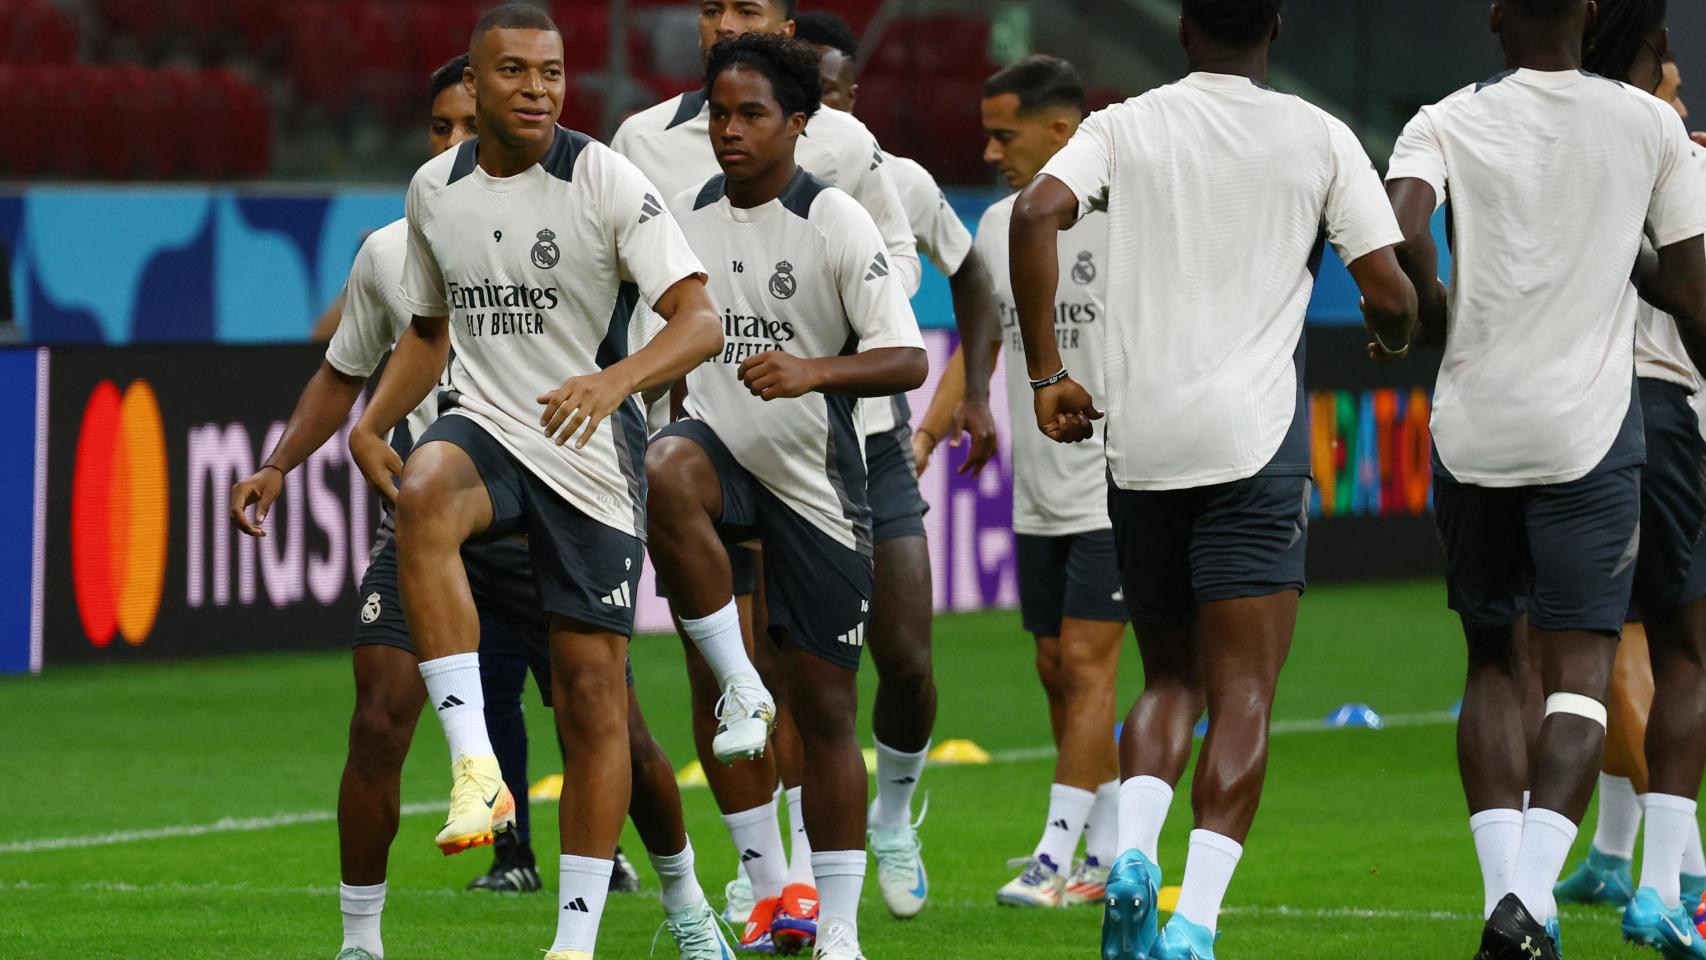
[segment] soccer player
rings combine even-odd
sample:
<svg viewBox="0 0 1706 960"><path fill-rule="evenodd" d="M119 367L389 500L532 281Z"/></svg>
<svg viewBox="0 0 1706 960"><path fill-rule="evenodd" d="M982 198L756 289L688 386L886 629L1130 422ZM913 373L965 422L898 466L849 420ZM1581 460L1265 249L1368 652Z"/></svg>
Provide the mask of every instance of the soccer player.
<svg viewBox="0 0 1706 960"><path fill-rule="evenodd" d="M704 288L704 271L649 182L632 165L587 136L556 127L565 89L562 38L547 14L527 4L507 4L482 15L471 38L467 82L476 99L480 137L426 164L410 183L402 296L413 317L366 412L351 432L350 450L372 486L397 506L398 561L404 605L426 689L444 727L454 763L450 812L436 842L448 854L485 842L512 820L515 799L502 781L483 722L475 610L460 552L465 543L525 534L543 608L549 612L554 696L567 765L560 815L559 914L551 960L579 960L592 955L631 785L624 664L640 562L644 519L644 421L633 395L665 387L721 348L716 315ZM380 436L433 389L443 371L449 412L429 427L404 467ZM629 317L642 300L667 322L647 347L629 355ZM700 902L695 921L714 957L724 950L709 908Z"/></svg>
<svg viewBox="0 0 1706 960"><path fill-rule="evenodd" d="M1415 297L1390 248L1402 239L1369 158L1345 125L1309 103L1265 87L1269 48L1279 33L1279 0L1183 0L1179 34L1192 72L1178 82L1093 114L1017 198L1012 213L1010 266L1038 427L1051 439L1071 443L1091 438L1105 402L1109 506L1124 597L1137 631L1146 687L1125 721L1121 747L1120 854L1108 879L1102 950L1105 958L1212 959L1219 911L1261 797L1273 692L1289 648L1304 571L1310 473L1301 334L1316 267L1326 242L1332 244L1360 287L1376 357L1404 354L1415 315ZM1062 231L1105 205L1110 249L1102 397L1093 397L1063 362L1056 322ZM1188 756L1204 695L1210 723L1193 782L1194 822L1176 911L1163 932L1156 929L1157 837Z"/></svg>
<svg viewBox="0 0 1706 960"><path fill-rule="evenodd" d="M1002 322L995 348L1009 342L1008 393L1013 431L1014 516L1023 625L1036 639L1038 671L1047 697L1058 755L1043 833L1022 874L999 890L998 901L1009 905L1049 907L1101 902L1109 868L1118 852L1118 754L1108 731L1114 724L1115 676L1126 620L1106 499L1105 458L1100 436L1064 449L1029 427L1032 413L1008 265L1008 231L1016 193L988 208L977 231L977 247L986 262L998 265L994 284ZM984 154L1014 190L1024 187L1069 140L1084 118L1084 88L1076 68L1058 57L1032 56L1000 70L984 84L982 112L989 138ZM1058 289L1054 307L1057 345L1068 368L1078 371L1091 395L1100 395L1109 264L1106 213L1093 211L1061 236ZM965 359L957 350L918 433L922 436L947 431L961 392ZM1076 870L1071 866L1081 835L1087 854ZM932 444L915 443L923 461Z"/></svg>
<svg viewBox="0 0 1706 960"><path fill-rule="evenodd" d="M648 519L654 559L683 621L718 625L699 645L710 664L745 659L724 543L759 538L765 549L764 577L769 631L783 649L783 672L803 747L805 820L819 900L814 955L839 960L858 958L857 908L865 870L865 771L856 740L857 680L873 582L871 510L867 495L860 397L885 397L919 386L928 371L921 338L874 221L854 200L798 166L794 150L821 101L816 59L809 48L774 34L752 33L714 46L706 70L710 136L723 172L671 201L693 247L713 268L709 285L722 308L726 345L719 357L689 374L684 418L660 431L647 454ZM776 915L767 946L786 951L804 940L789 916Z"/></svg>
<svg viewBox="0 0 1706 960"><path fill-rule="evenodd" d="M929 888L911 803L922 776L935 716L936 698L930 655L932 608L931 565L922 517L927 509L918 488L918 452L927 458L940 436L958 441L961 428L973 437L963 472L977 472L996 450L986 376L962 383L964 398L931 433L913 435L910 411L904 395L867 406L866 457L872 510L876 579L867 643L879 679L872 718L877 765L877 791L869 813L870 845L877 862L877 879L886 906L896 917L915 917L927 898ZM988 370L989 342L997 336L989 275L964 224L930 174L916 162L884 153L882 165L900 194L918 248L949 281L957 321L981 368ZM818 53L825 107L851 113L857 103L857 40L848 24L833 13L809 12L797 16L795 36Z"/></svg>
<svg viewBox="0 0 1706 960"><path fill-rule="evenodd" d="M1684 350L1697 366L1706 353L1706 192L1693 147L1675 111L1643 91L1582 71L1582 40L1596 9L1588 0L1498 0L1490 20L1505 52L1507 71L1420 110L1396 146L1386 180L1405 238L1400 259L1422 293L1421 331L1446 343L1433 412L1436 520L1446 552L1449 599L1467 635L1469 669L1458 737L1459 760L1483 877L1486 915L1479 957L1550 958L1557 953L1558 920L1553 890L1593 788L1605 734L1607 689L1636 571L1645 452L1633 353L1638 299L1629 277L1639 257L1641 295L1675 313ZM1544 718L1531 756L1521 720L1524 662L1516 626L1525 613L1545 697ZM1449 300L1437 281L1431 215L1450 200L1456 254ZM1641 258L1643 227L1651 232L1659 253ZM1525 783L1532 792L1527 811L1519 808Z"/></svg>

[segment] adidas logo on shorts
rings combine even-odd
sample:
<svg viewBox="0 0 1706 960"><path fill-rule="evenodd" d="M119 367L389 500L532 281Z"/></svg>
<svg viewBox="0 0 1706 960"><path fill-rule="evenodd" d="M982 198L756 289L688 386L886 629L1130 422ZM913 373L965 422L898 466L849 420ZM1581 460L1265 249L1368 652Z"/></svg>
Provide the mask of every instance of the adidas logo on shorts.
<svg viewBox="0 0 1706 960"><path fill-rule="evenodd" d="M602 603L613 606L627 608L632 608L633 604L629 585L625 582L610 594L600 598Z"/></svg>
<svg viewBox="0 0 1706 960"><path fill-rule="evenodd" d="M853 629L837 637L838 641L845 644L857 647L862 647L865 642L865 624L862 622Z"/></svg>

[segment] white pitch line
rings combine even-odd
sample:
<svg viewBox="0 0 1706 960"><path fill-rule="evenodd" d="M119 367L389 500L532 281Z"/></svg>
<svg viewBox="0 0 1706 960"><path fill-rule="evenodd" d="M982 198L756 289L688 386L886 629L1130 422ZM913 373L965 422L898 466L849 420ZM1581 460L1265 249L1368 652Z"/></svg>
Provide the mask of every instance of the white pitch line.
<svg viewBox="0 0 1706 960"><path fill-rule="evenodd" d="M182 825L69 837L43 838L0 843L0 855L107 846L144 841L193 837L215 834L256 832L290 826L336 821L336 810L317 810L277 814L270 816L237 818L229 817L208 823ZM998 765L1052 759L1057 753L1053 746L997 751L991 754L991 762ZM1454 721L1448 712L1384 716L1384 727L1409 727L1448 724ZM1270 731L1276 735L1326 732L1334 730L1317 719L1274 721ZM403 804L400 814L408 816L430 813L444 809L443 801Z"/></svg>

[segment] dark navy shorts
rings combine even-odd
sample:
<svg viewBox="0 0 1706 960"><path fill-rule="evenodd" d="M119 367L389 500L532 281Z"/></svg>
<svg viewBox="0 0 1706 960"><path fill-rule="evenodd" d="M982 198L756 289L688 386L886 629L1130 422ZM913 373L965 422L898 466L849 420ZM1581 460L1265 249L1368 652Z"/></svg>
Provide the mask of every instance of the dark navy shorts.
<svg viewBox="0 0 1706 960"><path fill-rule="evenodd" d="M1059 637L1063 618L1122 623L1130 619L1121 586L1113 530L1104 529L1060 536L1016 535L1016 553L1022 623L1026 631L1038 636Z"/></svg>
<svg viewBox="0 0 1706 960"><path fill-rule="evenodd" d="M868 480L868 496L872 514L873 542L878 545L904 537L922 537L926 535L923 519L929 508L921 494L916 474L916 459L911 446L912 428L904 422L893 430L867 437L865 443Z"/></svg>
<svg viewBox="0 0 1706 960"><path fill-rule="evenodd" d="M436 420L419 442L450 441L467 453L483 478L494 510L492 525L472 542L490 543L519 534L526 535L533 583L543 610L594 628L631 636L635 601L644 551L640 538L590 518L556 493L481 427L466 417L451 415Z"/></svg>
<svg viewBox="0 0 1706 960"><path fill-rule="evenodd" d="M1649 609L1677 608L1706 595L1706 489L1706 444L1687 389L1669 382L1646 378L1639 380L1647 458L1641 479L1640 544L1635 570L1633 594L1635 606Z"/></svg>
<svg viewBox="0 0 1706 960"><path fill-rule="evenodd" d="M1266 596L1289 590L1304 590L1310 480L1306 476L1258 476L1204 487L1161 491L1128 491L1109 484L1109 502L1121 583L1133 623L1178 624L1194 621L1200 604L1240 598Z"/></svg>
<svg viewBox="0 0 1706 960"><path fill-rule="evenodd" d="M740 464L708 424L693 420L680 420L662 429L653 440L674 436L691 440L705 451L720 481L723 509L716 526L725 543L738 543L757 538L762 545L765 598L770 633L780 643L792 644L832 664L852 670L859 669L873 583L872 559L855 548L847 547L802 518Z"/></svg>

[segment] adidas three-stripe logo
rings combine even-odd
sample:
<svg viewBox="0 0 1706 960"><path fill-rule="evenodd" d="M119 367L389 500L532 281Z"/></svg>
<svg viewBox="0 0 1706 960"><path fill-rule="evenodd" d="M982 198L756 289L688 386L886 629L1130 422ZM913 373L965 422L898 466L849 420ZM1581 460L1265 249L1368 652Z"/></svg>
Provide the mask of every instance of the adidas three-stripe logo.
<svg viewBox="0 0 1706 960"><path fill-rule="evenodd" d="M1069 830L1069 824L1063 817L1054 821L1050 825L1051 827L1063 830Z"/></svg>
<svg viewBox="0 0 1706 960"><path fill-rule="evenodd" d="M465 703L454 695L449 695L438 705L437 710L442 711L457 706L461 706Z"/></svg>
<svg viewBox="0 0 1706 960"><path fill-rule="evenodd" d="M885 255L878 251L864 279L868 282L888 275L889 269Z"/></svg>
<svg viewBox="0 0 1706 960"><path fill-rule="evenodd" d="M853 629L841 635L836 638L842 643L856 647L863 646L865 642L865 624L862 622Z"/></svg>
<svg viewBox="0 0 1706 960"><path fill-rule="evenodd" d="M743 864L753 860L762 858L762 854L755 850L748 848L743 851L740 859Z"/></svg>
<svg viewBox="0 0 1706 960"><path fill-rule="evenodd" d="M577 897L575 899L567 903L563 907L564 910L586 913L590 912L583 898Z"/></svg>
<svg viewBox="0 0 1706 960"><path fill-rule="evenodd" d="M653 218L662 214L662 205L651 193L644 194L639 224L644 224Z"/></svg>
<svg viewBox="0 0 1706 960"><path fill-rule="evenodd" d="M614 606L628 608L633 606L630 588L625 581L612 593L601 598L601 602Z"/></svg>

